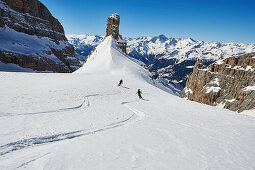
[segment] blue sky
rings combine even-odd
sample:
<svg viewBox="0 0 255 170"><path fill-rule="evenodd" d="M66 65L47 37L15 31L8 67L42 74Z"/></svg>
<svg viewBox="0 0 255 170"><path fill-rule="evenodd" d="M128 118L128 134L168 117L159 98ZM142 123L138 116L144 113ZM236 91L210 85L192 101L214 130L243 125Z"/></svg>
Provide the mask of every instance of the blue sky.
<svg viewBox="0 0 255 170"><path fill-rule="evenodd" d="M162 34L166 35L167 37L186 38L190 37L196 40L244 43L255 43L255 0L41 0L42 3L47 6L51 12L63 25L66 33L97 35L105 35L107 17L113 13L119 13L121 18L120 29L120 33L125 37L129 37L152 36Z"/></svg>

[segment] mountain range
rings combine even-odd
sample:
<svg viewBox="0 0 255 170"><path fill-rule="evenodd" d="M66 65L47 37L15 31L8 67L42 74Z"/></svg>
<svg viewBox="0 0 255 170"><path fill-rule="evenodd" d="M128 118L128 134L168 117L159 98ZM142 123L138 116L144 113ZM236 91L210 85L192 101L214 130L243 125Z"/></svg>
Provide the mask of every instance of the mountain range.
<svg viewBox="0 0 255 170"><path fill-rule="evenodd" d="M225 43L215 42L195 41L194 39L190 38L185 39L181 38L169 38L164 35L159 35L157 36L146 37L132 38L123 38L127 43L127 54L130 56L143 62L147 65L149 71L153 73L155 79L159 77L167 79L170 82L175 83L175 85L182 89L185 85L188 76L192 71L192 69L197 59L202 59L205 66L210 64L220 59L224 59L232 56L236 56L248 53L255 52L255 44L247 44ZM84 61L94 47L96 47L99 43L103 41L104 36L94 35L84 35L68 34L66 36L69 42L69 43L73 45L79 57L79 59Z"/></svg>

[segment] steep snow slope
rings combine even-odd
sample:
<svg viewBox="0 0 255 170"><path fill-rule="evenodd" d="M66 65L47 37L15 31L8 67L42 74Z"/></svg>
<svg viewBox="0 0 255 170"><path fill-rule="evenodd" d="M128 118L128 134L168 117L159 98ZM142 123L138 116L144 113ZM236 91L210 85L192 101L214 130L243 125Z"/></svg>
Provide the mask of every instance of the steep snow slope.
<svg viewBox="0 0 255 170"><path fill-rule="evenodd" d="M113 73L132 74L140 77L144 77L146 75L148 79L151 76L150 73L143 68L141 66L134 62L127 56L123 53L119 51L115 44L116 44L116 40L115 40L110 36L109 36L100 44L99 44L93 53L89 56L84 65L80 69L75 72L78 73Z"/></svg>
<svg viewBox="0 0 255 170"><path fill-rule="evenodd" d="M149 78L149 74L141 67L129 60L115 48L113 40L109 37L96 49L96 53L90 56L86 64L74 74L10 73L0 72L1 83L0 89L5 89L0 91L0 170L15 169L55 169L59 170L68 169L78 170L89 169L120 169L124 170L137 169L162 170L177 169L237 169L241 170L254 169L255 147L254 119L237 113L188 101L165 92L155 87ZM144 100L139 100L135 93L138 88L142 89ZM120 88L116 85L121 77L125 82Z"/></svg>

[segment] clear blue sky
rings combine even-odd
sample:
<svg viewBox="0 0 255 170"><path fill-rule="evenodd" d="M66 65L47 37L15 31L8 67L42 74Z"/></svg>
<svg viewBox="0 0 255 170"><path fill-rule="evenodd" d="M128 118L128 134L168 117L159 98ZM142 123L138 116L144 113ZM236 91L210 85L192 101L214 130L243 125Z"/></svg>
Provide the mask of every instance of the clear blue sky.
<svg viewBox="0 0 255 170"><path fill-rule="evenodd" d="M119 13L121 18L120 29L120 33L126 37L152 36L162 34L166 35L167 37L186 38L190 37L196 40L243 43L255 43L255 0L41 0L48 8L51 12L63 25L66 33L97 35L105 35L107 17L113 13Z"/></svg>

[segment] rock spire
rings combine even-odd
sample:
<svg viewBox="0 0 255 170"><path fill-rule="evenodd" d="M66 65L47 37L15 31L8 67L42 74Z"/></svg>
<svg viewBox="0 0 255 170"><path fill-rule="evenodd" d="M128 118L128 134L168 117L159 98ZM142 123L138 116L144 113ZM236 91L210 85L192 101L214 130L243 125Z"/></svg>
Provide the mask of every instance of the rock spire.
<svg viewBox="0 0 255 170"><path fill-rule="evenodd" d="M116 46L121 49L125 54L126 52L126 48L127 44L124 40L123 42L122 36L119 33L120 18L119 14L115 13L108 17L107 21L106 36L106 37L112 35L112 36L116 41L117 39L117 43Z"/></svg>

